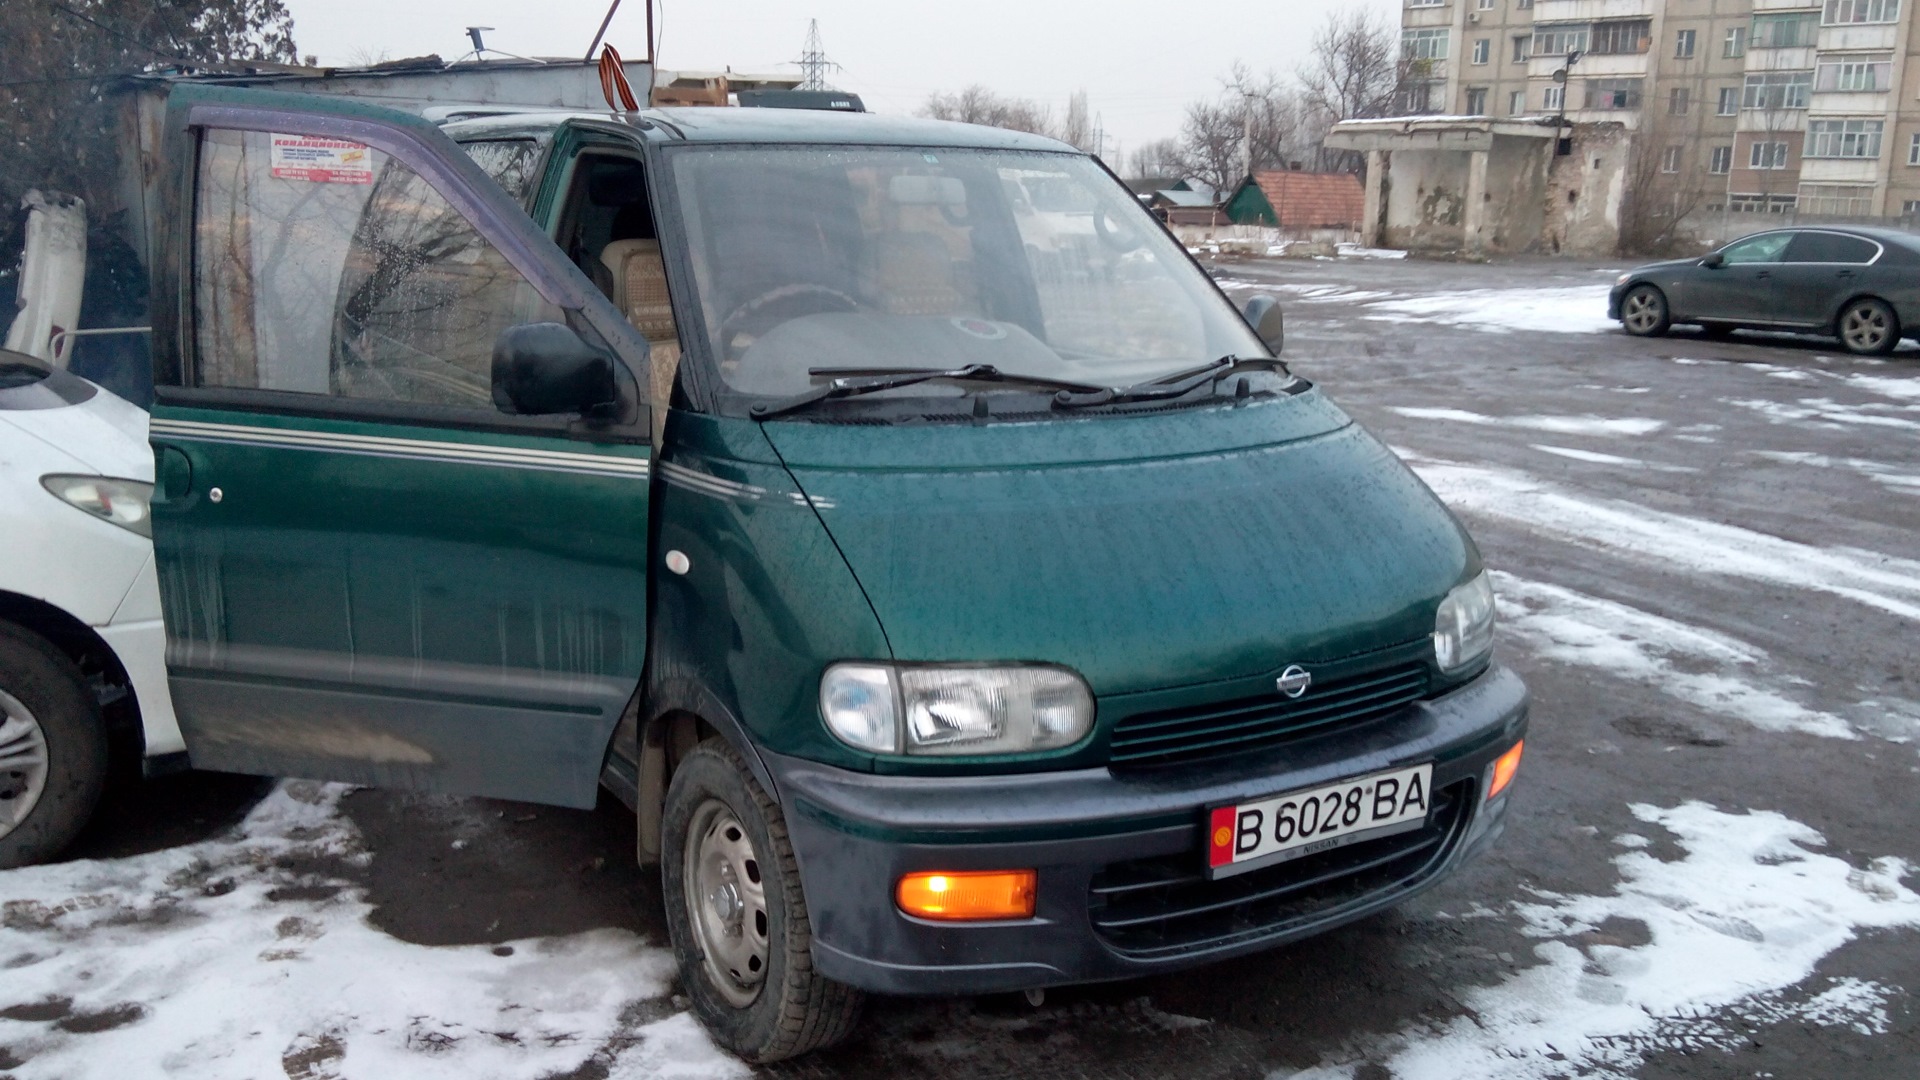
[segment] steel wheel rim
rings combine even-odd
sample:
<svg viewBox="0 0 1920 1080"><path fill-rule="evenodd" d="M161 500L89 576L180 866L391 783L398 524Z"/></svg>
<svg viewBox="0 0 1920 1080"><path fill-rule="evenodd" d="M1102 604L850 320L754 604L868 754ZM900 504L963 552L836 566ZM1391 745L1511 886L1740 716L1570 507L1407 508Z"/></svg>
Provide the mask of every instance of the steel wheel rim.
<svg viewBox="0 0 1920 1080"><path fill-rule="evenodd" d="M37 719L19 700L0 690L0 838L4 838L25 822L44 793L49 769L49 758L45 735Z"/></svg>
<svg viewBox="0 0 1920 1080"><path fill-rule="evenodd" d="M1630 328L1641 331L1649 330L1659 322L1658 304L1650 293L1637 292L1627 296L1625 321Z"/></svg>
<svg viewBox="0 0 1920 1080"><path fill-rule="evenodd" d="M1885 313L1877 307L1862 305L1849 310L1844 320L1842 334L1849 343L1863 349L1875 349L1882 345L1890 331Z"/></svg>
<svg viewBox="0 0 1920 1080"><path fill-rule="evenodd" d="M700 806L689 823L683 874L686 908L703 955L703 964L710 983L733 1007L743 1008L755 1002L764 983L770 954L764 878L749 835L729 806L711 798Z"/></svg>

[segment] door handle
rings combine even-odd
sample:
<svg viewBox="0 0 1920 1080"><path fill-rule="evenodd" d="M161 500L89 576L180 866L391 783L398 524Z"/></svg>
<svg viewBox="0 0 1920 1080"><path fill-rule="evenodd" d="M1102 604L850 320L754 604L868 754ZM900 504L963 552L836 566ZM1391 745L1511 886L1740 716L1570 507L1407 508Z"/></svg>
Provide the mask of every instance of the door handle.
<svg viewBox="0 0 1920 1080"><path fill-rule="evenodd" d="M1842 280L1852 279L1855 275L1855 272L1848 270L1843 270L1838 272L1837 273L1837 277Z"/></svg>
<svg viewBox="0 0 1920 1080"><path fill-rule="evenodd" d="M155 459L155 484L152 502L155 512L179 512L191 508L198 500L198 495L193 490L193 466L190 457L180 449L167 445L159 445L154 447Z"/></svg>

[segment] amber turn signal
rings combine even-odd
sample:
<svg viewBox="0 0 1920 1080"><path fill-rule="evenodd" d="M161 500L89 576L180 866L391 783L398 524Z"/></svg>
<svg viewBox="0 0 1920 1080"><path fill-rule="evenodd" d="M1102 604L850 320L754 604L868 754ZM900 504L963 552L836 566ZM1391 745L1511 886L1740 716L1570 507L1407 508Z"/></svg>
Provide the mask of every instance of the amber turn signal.
<svg viewBox="0 0 1920 1080"><path fill-rule="evenodd" d="M1488 790L1487 798L1492 799L1506 789L1516 774L1520 764L1524 747L1523 739L1496 760L1493 766L1493 775Z"/></svg>
<svg viewBox="0 0 1920 1080"><path fill-rule="evenodd" d="M896 892L897 904L907 914L931 920L950 921L976 921L1032 918L1034 913L1037 875L1033 869L1012 871L969 871L912 873L900 879Z"/></svg>

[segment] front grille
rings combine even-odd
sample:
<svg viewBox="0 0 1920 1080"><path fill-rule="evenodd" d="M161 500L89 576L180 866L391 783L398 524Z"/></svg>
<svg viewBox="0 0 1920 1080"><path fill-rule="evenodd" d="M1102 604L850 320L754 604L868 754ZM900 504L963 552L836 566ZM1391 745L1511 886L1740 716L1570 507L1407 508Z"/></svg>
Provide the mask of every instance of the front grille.
<svg viewBox="0 0 1920 1080"><path fill-rule="evenodd" d="M1428 667L1423 661L1374 670L1314 686L1302 698L1289 700L1275 692L1240 700L1127 716L1117 722L1110 736L1110 765L1118 770L1180 764L1274 746L1301 736L1345 724L1362 723L1389 714L1425 696L1428 685Z"/></svg>
<svg viewBox="0 0 1920 1080"><path fill-rule="evenodd" d="M1093 876L1089 892L1090 919L1095 932L1118 952L1145 960L1284 933L1388 894L1409 890L1431 878L1452 854L1470 819L1475 784L1465 779L1437 792L1426 826L1419 830L1355 844L1215 881L1203 876L1204 852L1197 847L1182 854L1111 864Z"/></svg>

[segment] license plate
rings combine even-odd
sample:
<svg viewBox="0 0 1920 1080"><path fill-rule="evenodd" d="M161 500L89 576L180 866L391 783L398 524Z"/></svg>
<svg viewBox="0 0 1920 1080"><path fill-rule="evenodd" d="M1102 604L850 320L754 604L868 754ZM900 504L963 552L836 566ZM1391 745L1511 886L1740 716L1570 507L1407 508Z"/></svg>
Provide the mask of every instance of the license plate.
<svg viewBox="0 0 1920 1080"><path fill-rule="evenodd" d="M1423 825L1429 811L1432 764L1427 764L1354 778L1313 789L1285 793L1267 799L1213 809L1209 815L1208 876L1218 878L1340 847L1350 843L1417 829Z"/></svg>

